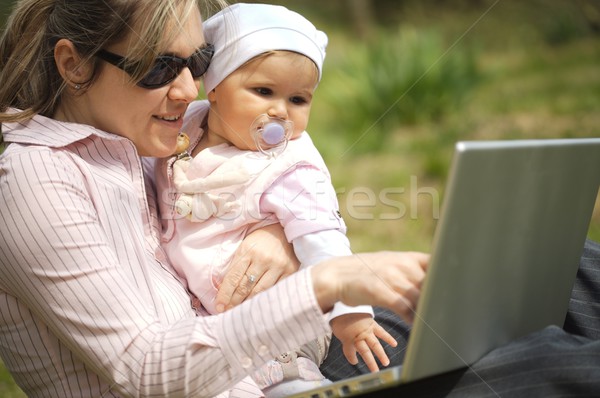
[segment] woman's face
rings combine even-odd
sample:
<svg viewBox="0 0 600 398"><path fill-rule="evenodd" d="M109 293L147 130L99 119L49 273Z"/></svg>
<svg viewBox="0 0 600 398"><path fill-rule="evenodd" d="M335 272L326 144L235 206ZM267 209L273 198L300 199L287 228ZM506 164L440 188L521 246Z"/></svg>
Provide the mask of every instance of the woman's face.
<svg viewBox="0 0 600 398"><path fill-rule="evenodd" d="M105 131L129 138L135 145L140 156L166 157L174 153L177 142L177 137L183 123L183 116L189 103L198 97L200 81L193 78L189 69L185 67L174 81L158 89L145 89L131 82L128 73L103 61L98 78L83 94L75 97L65 105L61 111L69 121L88 124ZM183 27L182 31L166 49L165 54L186 58L191 55L204 44L200 14L197 10ZM136 39L136 35L132 34L129 39L104 49L119 55L127 54L128 42Z"/></svg>

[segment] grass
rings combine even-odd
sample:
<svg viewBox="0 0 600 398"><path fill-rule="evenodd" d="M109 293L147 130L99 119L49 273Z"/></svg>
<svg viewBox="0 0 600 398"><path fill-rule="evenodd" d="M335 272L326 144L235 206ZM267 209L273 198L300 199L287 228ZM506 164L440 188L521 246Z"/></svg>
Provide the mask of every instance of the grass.
<svg viewBox="0 0 600 398"><path fill-rule="evenodd" d="M592 25L583 19L581 4L591 6L591 2L536 1L461 1L446 5L430 2L377 2L382 7L387 6L386 25L379 26L370 39L352 36L352 28L330 17L333 6L304 0L281 2L304 12L328 31L330 38L324 78L317 91L309 129L329 165L339 197L342 213L348 226L348 235L355 251L394 249L411 250L429 250L454 144L458 140L578 137L600 137L600 40ZM0 397L24 397L0 364ZM590 224L589 237L600 242L600 198Z"/></svg>
<svg viewBox="0 0 600 398"><path fill-rule="evenodd" d="M376 154L329 156L328 160L336 183L347 192L352 186L369 186L375 193L392 186L410 187L410 176L417 176L420 187L430 186L441 193L454 142L458 140L581 137L598 137L600 121L600 72L597 67L599 60L597 38L585 38L561 47L540 47L528 53L509 54L503 53L481 54L482 71L488 76L469 93L469 99L443 121L430 120L412 125L399 125L385 141L384 148ZM408 217L395 221L377 219L373 220L356 219L345 213L354 250L375 250L395 247L405 249L416 248L428 250L435 223L429 213L419 211L416 219ZM597 204L590 226L589 237L600 241L600 204ZM378 205L376 211L384 212L386 206ZM410 195L403 203L410 207ZM430 205L419 203L422 208Z"/></svg>
<svg viewBox="0 0 600 398"><path fill-rule="evenodd" d="M0 397L5 398L25 398L26 396L18 387L14 382L12 378L9 373L5 370L4 365L0 359Z"/></svg>

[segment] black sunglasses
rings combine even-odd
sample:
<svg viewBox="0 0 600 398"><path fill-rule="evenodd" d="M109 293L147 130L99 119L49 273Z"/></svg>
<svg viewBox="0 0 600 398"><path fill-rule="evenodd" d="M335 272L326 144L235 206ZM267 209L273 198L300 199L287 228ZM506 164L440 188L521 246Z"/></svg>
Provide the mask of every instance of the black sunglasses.
<svg viewBox="0 0 600 398"><path fill-rule="evenodd" d="M211 44L205 44L188 58L183 58L170 55L162 55L156 58L155 62L151 70L136 85L148 89L153 89L162 87L170 83L180 74L184 67L188 67L191 73L194 78L200 78L206 71L211 61L214 51L214 46ZM96 53L97 57L117 67L131 75L132 73L131 69L126 67L126 58L103 49Z"/></svg>

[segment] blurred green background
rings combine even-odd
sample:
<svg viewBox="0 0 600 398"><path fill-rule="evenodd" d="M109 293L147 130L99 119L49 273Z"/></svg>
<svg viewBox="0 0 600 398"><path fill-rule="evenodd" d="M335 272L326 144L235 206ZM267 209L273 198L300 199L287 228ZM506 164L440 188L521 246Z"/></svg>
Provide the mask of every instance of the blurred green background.
<svg viewBox="0 0 600 398"><path fill-rule="evenodd" d="M445 180L455 141L463 140L580 137L600 137L600 2L596 0L505 0L501 1L483 0L291 0L272 1L304 14L329 35L329 44L323 79L316 93L309 130L330 168L354 251L389 249L429 250L443 194ZM0 365L0 397L24 397ZM600 242L600 199L590 224L589 237ZM0 6L1 26L13 2L2 0Z"/></svg>

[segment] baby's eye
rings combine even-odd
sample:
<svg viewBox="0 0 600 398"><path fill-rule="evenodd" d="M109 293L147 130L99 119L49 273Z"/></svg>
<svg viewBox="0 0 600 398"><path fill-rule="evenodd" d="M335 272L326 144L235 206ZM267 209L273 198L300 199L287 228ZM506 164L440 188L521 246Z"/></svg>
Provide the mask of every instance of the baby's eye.
<svg viewBox="0 0 600 398"><path fill-rule="evenodd" d="M273 93L271 89L266 88L262 87L257 87L259 88L255 88L255 90L258 94L268 96L266 95L270 95Z"/></svg>
<svg viewBox="0 0 600 398"><path fill-rule="evenodd" d="M290 102L294 103L295 104L300 105L308 103L308 100L305 98L300 96L290 97Z"/></svg>

